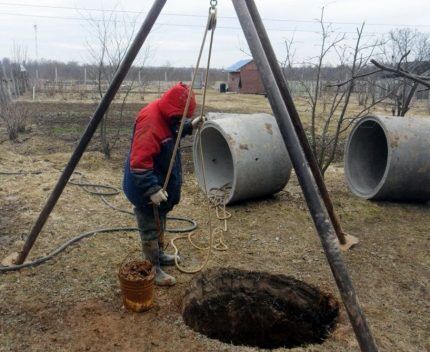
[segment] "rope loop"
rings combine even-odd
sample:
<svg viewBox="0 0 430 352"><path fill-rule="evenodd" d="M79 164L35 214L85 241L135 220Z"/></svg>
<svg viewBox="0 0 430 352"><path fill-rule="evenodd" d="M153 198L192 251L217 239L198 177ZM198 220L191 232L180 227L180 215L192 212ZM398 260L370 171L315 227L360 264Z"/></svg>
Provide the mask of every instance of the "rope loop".
<svg viewBox="0 0 430 352"><path fill-rule="evenodd" d="M210 0L210 4L212 9L216 9L214 8L218 5L218 1L216 0Z"/></svg>

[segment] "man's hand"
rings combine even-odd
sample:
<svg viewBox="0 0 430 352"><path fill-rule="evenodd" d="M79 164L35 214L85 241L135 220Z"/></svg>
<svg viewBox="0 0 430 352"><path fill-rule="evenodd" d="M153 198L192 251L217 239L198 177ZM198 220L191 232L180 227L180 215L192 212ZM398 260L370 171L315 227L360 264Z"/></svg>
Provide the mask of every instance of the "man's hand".
<svg viewBox="0 0 430 352"><path fill-rule="evenodd" d="M198 116L198 117L192 120L191 125L192 123L192 128L194 129L200 126L200 124L204 123L205 121L205 117L203 116Z"/></svg>
<svg viewBox="0 0 430 352"><path fill-rule="evenodd" d="M167 192L162 189L160 189L160 190L150 196L152 203L158 206L159 206L161 202L166 201L167 201L168 197L168 196Z"/></svg>

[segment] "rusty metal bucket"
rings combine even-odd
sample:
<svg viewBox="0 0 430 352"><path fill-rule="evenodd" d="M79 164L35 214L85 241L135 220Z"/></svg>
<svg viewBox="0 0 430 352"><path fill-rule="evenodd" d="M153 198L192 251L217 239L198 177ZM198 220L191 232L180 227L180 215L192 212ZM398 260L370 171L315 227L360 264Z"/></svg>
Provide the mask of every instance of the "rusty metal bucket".
<svg viewBox="0 0 430 352"><path fill-rule="evenodd" d="M136 312L142 312L150 309L153 305L154 286L155 274L155 267L151 265L149 261L143 260L145 261L139 261L137 262L147 263L151 266L150 273L145 278L133 279L129 279L122 273L122 269L124 265L124 261L121 265L119 269L118 276L123 299L124 306L129 310Z"/></svg>

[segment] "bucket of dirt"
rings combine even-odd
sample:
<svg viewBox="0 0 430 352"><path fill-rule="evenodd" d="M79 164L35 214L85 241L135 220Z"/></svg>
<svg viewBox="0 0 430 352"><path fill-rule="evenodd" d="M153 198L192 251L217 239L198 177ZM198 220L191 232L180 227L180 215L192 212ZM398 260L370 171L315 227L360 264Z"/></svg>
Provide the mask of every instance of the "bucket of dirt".
<svg viewBox="0 0 430 352"><path fill-rule="evenodd" d="M136 312L142 312L151 308L153 304L154 281L155 277L155 267L147 260L126 259L120 266L118 275L123 299L124 306L129 310Z"/></svg>

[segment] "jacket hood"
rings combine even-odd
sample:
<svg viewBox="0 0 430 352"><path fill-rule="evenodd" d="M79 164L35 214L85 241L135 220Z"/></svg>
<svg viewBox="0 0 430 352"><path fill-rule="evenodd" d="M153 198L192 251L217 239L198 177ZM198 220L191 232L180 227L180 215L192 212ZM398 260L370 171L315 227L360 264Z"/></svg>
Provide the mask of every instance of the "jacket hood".
<svg viewBox="0 0 430 352"><path fill-rule="evenodd" d="M188 86L181 82L180 82L165 92L158 102L159 108L163 116L170 118L174 116L182 116L184 112L186 103L188 96L190 90ZM191 117L195 110L196 106L196 102L194 92L191 90L192 97L191 98L189 107L187 117Z"/></svg>

